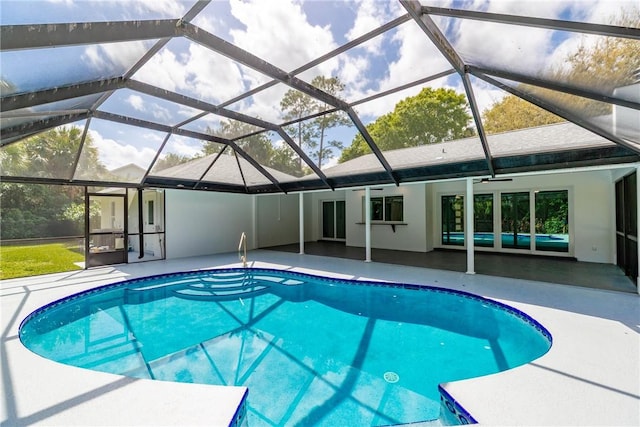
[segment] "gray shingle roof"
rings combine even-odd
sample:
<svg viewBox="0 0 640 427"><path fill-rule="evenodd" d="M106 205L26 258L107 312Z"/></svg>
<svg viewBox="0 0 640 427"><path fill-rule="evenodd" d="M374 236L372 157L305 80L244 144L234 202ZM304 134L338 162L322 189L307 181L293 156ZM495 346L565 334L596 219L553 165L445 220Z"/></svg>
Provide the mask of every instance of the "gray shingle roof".
<svg viewBox="0 0 640 427"><path fill-rule="evenodd" d="M514 155L524 155L532 153L548 152L609 146L616 146L612 142L578 126L570 122L561 123L496 134L487 136L491 153L496 158ZM476 136L468 138L435 144L385 151L384 155L393 169L406 169L412 167L464 162L464 161L485 159L479 138ZM372 153L323 170L328 177L341 176L366 172L378 172L384 169Z"/></svg>
<svg viewBox="0 0 640 427"><path fill-rule="evenodd" d="M205 174L202 180L208 182L213 182L240 185L255 185L270 184L270 180L261 173L247 161L239 156L237 160L235 156L223 154L210 166L218 154L213 154L204 157L198 158L188 162L162 170L153 170L150 176L193 180L198 180ZM295 180L295 177L278 171L268 167L263 168L280 182L286 182ZM238 166L239 161L240 169Z"/></svg>

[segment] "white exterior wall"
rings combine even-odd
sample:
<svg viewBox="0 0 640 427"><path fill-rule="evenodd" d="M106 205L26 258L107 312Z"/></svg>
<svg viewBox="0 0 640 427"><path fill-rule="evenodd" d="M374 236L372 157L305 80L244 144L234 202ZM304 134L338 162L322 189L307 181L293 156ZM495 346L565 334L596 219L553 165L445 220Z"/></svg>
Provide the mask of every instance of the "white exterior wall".
<svg viewBox="0 0 640 427"><path fill-rule="evenodd" d="M124 226L124 206L125 198L118 196L113 196L105 195L105 197L101 197L98 199L100 204L100 227L89 231L112 230L122 230ZM115 203L115 216L111 216L112 210L112 203Z"/></svg>
<svg viewBox="0 0 640 427"><path fill-rule="evenodd" d="M371 197L391 196L404 195L404 225L395 225L395 233L390 224L373 224L371 234L371 244L373 248L379 248L423 252L427 251L426 195L424 183L398 186L382 187L382 190L372 190ZM347 236L346 243L348 246L365 247L365 230L363 210L363 204L364 190L346 192L346 224Z"/></svg>
<svg viewBox="0 0 640 427"><path fill-rule="evenodd" d="M247 233L249 246L266 247L299 242L299 194L253 196L180 190L167 190L167 258L174 258L236 251L239 237L243 231ZM615 225L614 182L617 177L624 174L621 170L603 170L599 171L577 172L515 177L513 181L474 185L474 193L481 193L506 191L555 190L569 189L569 222L571 237L570 254L580 261L607 263L615 263ZM404 195L404 224L395 226L395 232L389 224L372 225L372 248L426 252L440 246L440 197L445 194L465 194L465 180L380 187L372 191L372 197ZM365 231L362 200L365 190L346 190L305 193L305 241L321 240L322 220L322 200L346 200L346 246L365 247Z"/></svg>
<svg viewBox="0 0 640 427"><path fill-rule="evenodd" d="M575 178L574 209L573 219L575 223L573 228L575 235L574 256L580 261L608 263L615 263L615 219L614 188L614 184L611 180L610 173L602 171L588 174L581 174Z"/></svg>
<svg viewBox="0 0 640 427"><path fill-rule="evenodd" d="M352 190L337 190L333 191L314 192L305 194L305 241L316 241L322 239L322 202L327 201L336 201L345 200L345 194ZM349 209L348 202L345 202L347 239L350 225L349 222Z"/></svg>
<svg viewBox="0 0 640 427"><path fill-rule="evenodd" d="M204 255L237 251L239 239L242 232L247 233L247 244L251 247L253 228L253 201L252 196L232 194L182 190L167 190L165 194L166 200L166 241L167 259Z"/></svg>
<svg viewBox="0 0 640 427"><path fill-rule="evenodd" d="M257 214L256 218L257 226L257 247L263 248L273 246L296 243L299 242L299 195L297 194L279 195L261 195L256 197L257 201Z"/></svg>
<svg viewBox="0 0 640 427"><path fill-rule="evenodd" d="M615 184L615 182L621 179L625 176L636 171L636 168L634 163L633 167L629 168L622 168L616 169L611 171L611 179L614 184ZM615 198L615 194L614 192L614 196Z"/></svg>

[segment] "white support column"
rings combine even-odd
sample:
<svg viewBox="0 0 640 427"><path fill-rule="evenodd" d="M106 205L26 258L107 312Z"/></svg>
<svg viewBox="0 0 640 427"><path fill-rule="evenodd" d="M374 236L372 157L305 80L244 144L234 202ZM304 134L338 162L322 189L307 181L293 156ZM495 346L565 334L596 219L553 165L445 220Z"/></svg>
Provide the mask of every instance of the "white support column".
<svg viewBox="0 0 640 427"><path fill-rule="evenodd" d="M475 274L474 253L474 205L473 182L473 178L469 177L466 180L465 212L465 238L467 254L467 274Z"/></svg>
<svg viewBox="0 0 640 427"><path fill-rule="evenodd" d="M370 192L370 188L368 185L365 189L365 237L366 257L365 262L371 262L371 213Z"/></svg>
<svg viewBox="0 0 640 427"><path fill-rule="evenodd" d="M304 254L304 242L305 244L304 235L304 193L300 191L299 196L299 250L299 254Z"/></svg>
<svg viewBox="0 0 640 427"><path fill-rule="evenodd" d="M638 201L640 201L640 185L638 185L638 177L640 177L640 165L637 165L636 168L636 216L637 216L636 220L636 224L640 224L640 206L638 206ZM636 278L636 289L638 294L640 295L640 276ZM640 250L636 252L638 252L638 266L640 266ZM615 185L614 190L615 192ZM640 267L639 270L640 272Z"/></svg>
<svg viewBox="0 0 640 427"><path fill-rule="evenodd" d="M252 227L253 227L251 239L251 249L257 249L258 247L258 212L257 214L258 208L258 196L254 194L252 197Z"/></svg>

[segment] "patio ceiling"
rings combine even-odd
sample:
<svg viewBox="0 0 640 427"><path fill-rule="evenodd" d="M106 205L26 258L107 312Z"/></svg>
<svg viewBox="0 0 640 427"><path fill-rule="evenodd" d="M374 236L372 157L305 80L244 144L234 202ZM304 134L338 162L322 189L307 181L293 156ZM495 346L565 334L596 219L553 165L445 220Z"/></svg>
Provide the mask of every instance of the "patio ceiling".
<svg viewBox="0 0 640 427"><path fill-rule="evenodd" d="M256 194L422 181L640 161L640 87L637 76L617 76L607 89L592 81L556 77L569 48L581 42L592 45L605 40L630 40L635 51L640 53L640 28L609 25L611 15L634 5L626 1L590 2L486 2L479 11L462 2L453 8L445 1L355 2L301 2L177 1L158 2L2 2L0 56L2 62L0 137L1 181L84 185L181 188ZM384 150L365 126L393 110L397 102L428 88L453 88L467 97L475 138L422 146L418 151ZM506 94L513 94L588 131L583 135L560 125L554 137L538 131L491 135L484 130L482 112ZM58 127L78 127L82 133L66 168L48 171L11 168L10 159L16 148L31 145L30 136ZM326 152L318 157L318 147L299 143L296 132L306 125L338 117L341 125L322 129ZM348 147L359 134L372 153L338 164L341 147ZM338 77L344 87L334 94L314 81L315 76ZM286 97L315 100L315 110L285 106ZM586 106L596 104L614 113L595 115ZM434 156L432 151L452 149L460 155ZM129 166L139 173L118 175ZM91 158L100 168L86 166Z"/></svg>

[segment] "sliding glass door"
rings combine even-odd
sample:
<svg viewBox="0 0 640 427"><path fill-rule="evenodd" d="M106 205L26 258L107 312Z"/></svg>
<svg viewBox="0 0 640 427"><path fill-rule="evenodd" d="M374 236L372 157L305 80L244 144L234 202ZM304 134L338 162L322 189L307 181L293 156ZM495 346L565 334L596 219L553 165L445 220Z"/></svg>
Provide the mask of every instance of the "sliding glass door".
<svg viewBox="0 0 640 427"><path fill-rule="evenodd" d="M442 220L442 234L441 236L443 245L447 245L464 246L464 197L460 195L456 195L454 196L442 196L441 216Z"/></svg>
<svg viewBox="0 0 640 427"><path fill-rule="evenodd" d="M345 201L339 200L337 201L322 201L322 229L323 233L322 238L328 240L346 240L346 218Z"/></svg>
<svg viewBox="0 0 640 427"><path fill-rule="evenodd" d="M494 211L493 194L476 194L474 197L474 245L480 247L494 247Z"/></svg>
<svg viewBox="0 0 640 427"><path fill-rule="evenodd" d="M503 248L522 249L531 249L530 228L530 215L529 192L519 192L517 193L501 193L501 215L502 234L501 238Z"/></svg>
<svg viewBox="0 0 640 427"><path fill-rule="evenodd" d="M531 190L516 192L493 192L474 195L474 247L540 252L570 252L569 190L553 190L545 191ZM460 195L442 195L441 200L441 244L447 246L464 246L464 214L464 197Z"/></svg>
<svg viewBox="0 0 640 427"><path fill-rule="evenodd" d="M535 192L535 250L540 251L569 252L569 232L568 227L569 223L568 208L569 203L568 198L568 191L564 190L560 191L545 191Z"/></svg>

